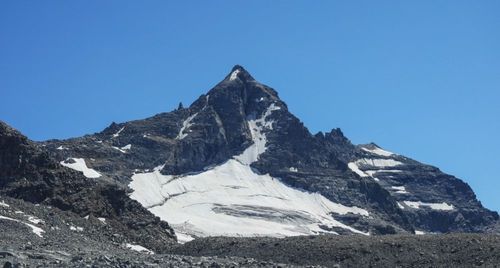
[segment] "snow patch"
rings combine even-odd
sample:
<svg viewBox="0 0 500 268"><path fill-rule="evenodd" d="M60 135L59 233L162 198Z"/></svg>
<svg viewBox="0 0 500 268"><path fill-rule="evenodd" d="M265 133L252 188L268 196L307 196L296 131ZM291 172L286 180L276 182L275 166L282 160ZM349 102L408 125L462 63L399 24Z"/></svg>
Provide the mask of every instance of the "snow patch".
<svg viewBox="0 0 500 268"><path fill-rule="evenodd" d="M106 219L101 217L96 218L101 222L105 224L106 223Z"/></svg>
<svg viewBox="0 0 500 268"><path fill-rule="evenodd" d="M121 132L126 128L124 127L123 127L111 136L114 138L115 138L119 136Z"/></svg>
<svg viewBox="0 0 500 268"><path fill-rule="evenodd" d="M391 190L392 189L397 191L394 193L402 194L406 194L408 193L405 188L404 186L391 186Z"/></svg>
<svg viewBox="0 0 500 268"><path fill-rule="evenodd" d="M6 207L10 207L10 205L9 205L2 200L1 202L0 200L0 206Z"/></svg>
<svg viewBox="0 0 500 268"><path fill-rule="evenodd" d="M128 144L122 147L120 148L123 150L130 150L132 145L130 144Z"/></svg>
<svg viewBox="0 0 500 268"><path fill-rule="evenodd" d="M373 149L362 147L361 149L363 150L377 155L384 156L388 157L394 155L394 153L384 150L378 147L374 147Z"/></svg>
<svg viewBox="0 0 500 268"><path fill-rule="evenodd" d="M192 121L198 114L199 113L195 113L187 118L183 123L183 125L180 130L176 138L174 139L180 140L184 139L188 134L184 132L190 128L193 124Z"/></svg>
<svg viewBox="0 0 500 268"><path fill-rule="evenodd" d="M238 68L237 70L233 71L230 76L229 80L232 81L238 78L238 76L237 76L240 71Z"/></svg>
<svg viewBox="0 0 500 268"><path fill-rule="evenodd" d="M174 233L176 234L178 243L183 244L190 241L194 240L194 237L190 236L190 235L179 232Z"/></svg>
<svg viewBox="0 0 500 268"><path fill-rule="evenodd" d="M425 232L417 230L415 230L415 234L418 235L424 235L425 233Z"/></svg>
<svg viewBox="0 0 500 268"><path fill-rule="evenodd" d="M68 148L66 148L61 145L62 146L60 146L55 149L60 150L64 150Z"/></svg>
<svg viewBox="0 0 500 268"><path fill-rule="evenodd" d="M392 159L373 159L366 158L356 161L357 165L359 165L360 164L372 167L382 168L400 166L398 165L403 165L403 163Z"/></svg>
<svg viewBox="0 0 500 268"><path fill-rule="evenodd" d="M67 167L78 171L83 172L84 176L88 178L97 178L101 176L102 175L95 170L87 167L87 166L84 159L82 158L68 158L67 160L63 161L60 162L60 164ZM66 162L70 159L71 159L75 161L75 163L68 163Z"/></svg>
<svg viewBox="0 0 500 268"><path fill-rule="evenodd" d="M12 221L16 222L21 223L31 228L32 232L38 236L41 237L43 237L44 230L36 226L19 220L3 216L0 215L0 219L3 219Z"/></svg>
<svg viewBox="0 0 500 268"><path fill-rule="evenodd" d="M454 209L454 205L450 205L444 202L442 203L427 203L419 201L403 201L406 206L416 209L419 209L423 207L426 207L435 210L449 211Z"/></svg>
<svg viewBox="0 0 500 268"><path fill-rule="evenodd" d="M70 226L70 227L69 229L73 231L76 231L81 232L85 229L82 227L74 226Z"/></svg>
<svg viewBox="0 0 500 268"><path fill-rule="evenodd" d="M349 170L350 169L361 177L368 177L369 175L364 172L363 171L359 169L358 164L357 166L356 162L352 162L348 163Z"/></svg>
<svg viewBox="0 0 500 268"><path fill-rule="evenodd" d="M298 172L298 169L295 167L290 167L289 170L291 172Z"/></svg>
<svg viewBox="0 0 500 268"><path fill-rule="evenodd" d="M28 215L27 214L28 218L28 222L29 221L34 224L38 224L43 223L41 224L45 223L44 221L34 216Z"/></svg>
<svg viewBox="0 0 500 268"><path fill-rule="evenodd" d="M128 150L130 150L132 145L130 144L128 144L122 147L117 147L113 146L111 147L123 153L127 153Z"/></svg>
<svg viewBox="0 0 500 268"><path fill-rule="evenodd" d="M138 245L126 243L125 246L126 248L139 252L149 254L154 254L154 252L140 245Z"/></svg>
<svg viewBox="0 0 500 268"><path fill-rule="evenodd" d="M272 130L273 121L267 121L267 117L270 116L273 111L280 110L281 108L272 103L265 112L259 119L255 119L255 115L250 116L247 121L251 133L253 144L246 149L243 153L233 158L245 165L249 165L254 162L258 160L259 156L267 150L266 144L267 142L266 136L263 130Z"/></svg>

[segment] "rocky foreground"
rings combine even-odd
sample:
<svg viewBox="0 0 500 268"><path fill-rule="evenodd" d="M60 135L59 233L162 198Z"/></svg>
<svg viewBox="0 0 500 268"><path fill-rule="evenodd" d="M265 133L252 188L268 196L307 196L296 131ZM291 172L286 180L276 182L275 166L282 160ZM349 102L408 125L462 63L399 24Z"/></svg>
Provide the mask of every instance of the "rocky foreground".
<svg viewBox="0 0 500 268"><path fill-rule="evenodd" d="M350 236L337 236L333 235L298 237L291 237L282 239L270 238L206 238L187 243L173 250L174 253L196 256L242 256L294 265L318 265L328 267L477 267L500 267L500 235L470 234L447 234L445 235L403 235L365 236L356 235Z"/></svg>
<svg viewBox="0 0 500 268"><path fill-rule="evenodd" d="M302 236L283 238L240 238L218 237L196 239L185 244L170 244L160 251L152 251L155 241L137 243L116 231L108 220L91 215L84 217L46 205L36 205L16 199L0 196L0 267L500 267L500 236L489 234L404 235L367 236L359 235L340 236L336 235Z"/></svg>

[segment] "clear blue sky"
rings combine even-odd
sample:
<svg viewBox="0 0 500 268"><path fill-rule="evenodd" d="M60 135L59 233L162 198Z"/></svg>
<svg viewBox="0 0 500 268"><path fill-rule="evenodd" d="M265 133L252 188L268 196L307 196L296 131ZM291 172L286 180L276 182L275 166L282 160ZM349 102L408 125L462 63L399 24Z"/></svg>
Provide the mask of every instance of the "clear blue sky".
<svg viewBox="0 0 500 268"><path fill-rule="evenodd" d="M438 0L416 1L178 1L121 1L0 1L0 118L35 140L72 137L99 131L114 121L119 122L142 118L175 108L179 101L189 104L223 78L234 64L241 64L259 80L277 89L281 97L312 132L326 131L339 126L354 143L375 142L387 149L436 166L463 179L470 184L486 207L500 211L500 1L442 1Z"/></svg>

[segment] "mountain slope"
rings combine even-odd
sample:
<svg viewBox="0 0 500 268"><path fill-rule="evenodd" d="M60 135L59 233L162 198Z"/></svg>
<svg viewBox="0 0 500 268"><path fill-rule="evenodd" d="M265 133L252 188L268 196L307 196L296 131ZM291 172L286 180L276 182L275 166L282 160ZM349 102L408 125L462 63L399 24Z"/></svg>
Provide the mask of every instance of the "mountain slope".
<svg viewBox="0 0 500 268"><path fill-rule="evenodd" d="M158 251L165 250L169 244L175 243L175 237L172 230L168 224L163 222L146 210L138 203L127 197L127 189L114 184L85 177L81 173L65 167L50 157L44 147L34 143L4 123L0 121L0 196L7 196L23 200L40 205L52 206L63 211L68 211L80 218L87 217L100 218L106 221L108 228L118 236L125 237L128 241L146 244L151 248ZM1 217L7 217L13 221L19 221L19 219L14 219L9 215L2 214ZM97 225L101 227L101 223L96 221Z"/></svg>
<svg viewBox="0 0 500 268"><path fill-rule="evenodd" d="M87 176L99 181L117 182L134 190L130 197L137 200L154 214L170 223L183 240L198 236L224 235L235 236L256 236L263 235L282 236L325 233L354 233L375 234L429 232L485 232L498 221L498 214L483 208L468 185L455 177L443 173L438 169L399 155L385 151L374 144L355 146L337 128L326 134L312 135L279 98L275 90L258 82L241 66L235 66L225 78L206 94L199 97L190 107L156 115L146 119L111 125L100 133L62 141L53 140L42 143L61 164L81 171Z"/></svg>

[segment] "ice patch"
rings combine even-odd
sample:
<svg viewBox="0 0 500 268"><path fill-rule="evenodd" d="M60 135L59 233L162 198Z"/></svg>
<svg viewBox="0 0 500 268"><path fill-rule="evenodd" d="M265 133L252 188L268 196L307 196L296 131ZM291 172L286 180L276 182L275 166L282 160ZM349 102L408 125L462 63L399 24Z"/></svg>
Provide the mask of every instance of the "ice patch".
<svg viewBox="0 0 500 268"><path fill-rule="evenodd" d="M95 170L87 167L87 166L84 159L82 158L68 158L67 160L63 161L60 162L60 164L67 167L78 171L83 172L84 176L88 178L97 178L101 176L102 175ZM75 163L65 163L70 159L71 159L75 161Z"/></svg>
<svg viewBox="0 0 500 268"><path fill-rule="evenodd" d="M36 226L19 220L3 216L0 215L0 219L3 219L13 221L24 224L25 225L31 228L32 232L38 236L41 237L43 237L44 230Z"/></svg>
<svg viewBox="0 0 500 268"><path fill-rule="evenodd" d="M426 203L418 201L403 201L406 206L416 209L419 209L423 207L427 207L431 209L436 210L449 211L454 209L454 205L450 205L444 202L442 203Z"/></svg>
<svg viewBox="0 0 500 268"><path fill-rule="evenodd" d="M193 124L192 121L198 114L199 113L195 113L187 118L183 123L183 125L180 130L176 138L177 140L181 140L185 138L188 134L184 132L190 128Z"/></svg>
<svg viewBox="0 0 500 268"><path fill-rule="evenodd" d="M154 252L140 245L138 245L126 243L125 246L126 248L139 252L149 254L154 254Z"/></svg>

